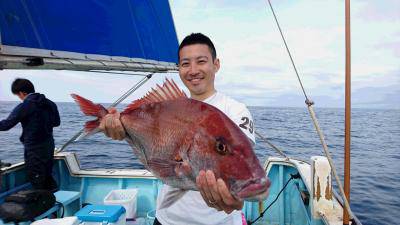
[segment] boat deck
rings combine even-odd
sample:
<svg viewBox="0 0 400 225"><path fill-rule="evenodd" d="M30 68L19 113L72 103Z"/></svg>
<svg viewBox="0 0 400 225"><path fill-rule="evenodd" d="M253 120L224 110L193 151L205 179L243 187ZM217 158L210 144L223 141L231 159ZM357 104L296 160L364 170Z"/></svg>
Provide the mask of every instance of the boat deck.
<svg viewBox="0 0 400 225"><path fill-rule="evenodd" d="M56 162L53 171L54 176L57 181L62 192L58 194L58 199L65 197L64 216L73 216L82 206L89 204L103 204L105 196L112 190L127 189L138 189L137 202L137 214L138 219L134 221L128 221L128 224L139 224L145 221L148 213L155 210L157 196L163 183L146 170L119 169L101 170L86 170L80 169L79 163L74 153L59 153L55 156ZM273 203L265 214L256 224L288 224L299 225L308 224L312 225L325 224L342 224L340 215L342 215L342 207L335 198L334 201L334 209L330 215L325 215L315 218L312 215L311 208L312 196L309 191L311 187L311 168L309 164L305 162L297 160L280 158L270 158L264 165L269 178L272 182L269 197L263 203L253 202L245 202L243 212L247 221L252 221L258 217L263 210ZM17 190L22 187L27 188L25 178L24 163L19 163L8 168L2 169L2 193L0 193L0 203L11 189ZM292 179L279 197L278 195L290 177L296 174L300 176L296 179ZM60 215L61 208L55 208L54 212L56 212ZM0 225L3 224L0 220Z"/></svg>

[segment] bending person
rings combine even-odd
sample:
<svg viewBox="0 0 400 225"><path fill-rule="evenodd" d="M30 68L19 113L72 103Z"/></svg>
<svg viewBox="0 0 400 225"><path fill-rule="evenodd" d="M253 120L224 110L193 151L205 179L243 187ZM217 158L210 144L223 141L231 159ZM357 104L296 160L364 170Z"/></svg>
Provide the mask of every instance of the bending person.
<svg viewBox="0 0 400 225"><path fill-rule="evenodd" d="M24 147L24 157L27 175L27 179L32 185L34 189L44 189L53 191L57 190L57 185L52 175L54 148L53 128L60 125L60 116L56 104L47 98L42 94L36 93L33 85L29 80L17 78L12 84L11 89L12 93L20 98L23 102L15 107L7 119L0 121L0 131L5 131L11 129L20 122L23 130L20 139Z"/></svg>

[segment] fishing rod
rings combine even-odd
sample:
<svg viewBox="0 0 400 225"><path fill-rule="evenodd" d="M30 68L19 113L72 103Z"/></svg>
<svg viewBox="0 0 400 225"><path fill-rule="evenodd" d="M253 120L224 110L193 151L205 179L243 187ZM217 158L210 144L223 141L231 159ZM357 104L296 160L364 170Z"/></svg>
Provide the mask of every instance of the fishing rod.
<svg viewBox="0 0 400 225"><path fill-rule="evenodd" d="M124 100L135 91L150 79L154 73L149 73L151 74L148 74L137 83L130 89L126 92L113 103L108 107L110 108L115 107ZM79 138L83 133L85 129L86 128L83 128L79 131L72 137L59 149L55 148L55 153L58 153L62 151L68 146Z"/></svg>

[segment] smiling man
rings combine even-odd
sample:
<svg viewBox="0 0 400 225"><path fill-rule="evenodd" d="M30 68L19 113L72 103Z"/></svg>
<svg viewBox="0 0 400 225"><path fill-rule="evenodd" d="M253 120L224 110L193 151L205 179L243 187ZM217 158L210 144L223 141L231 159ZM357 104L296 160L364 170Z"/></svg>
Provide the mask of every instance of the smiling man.
<svg viewBox="0 0 400 225"><path fill-rule="evenodd" d="M222 179L216 179L212 171L201 171L196 180L199 191L189 191L173 204L169 207L160 209L161 202L178 190L165 184L159 194L157 201L156 219L154 224L171 225L201 224L208 225L215 224L242 225L242 220L241 209L243 206L243 201L235 198L229 191L226 185ZM178 53L179 65L179 74L181 79L190 92L190 98L207 103L217 108L226 114L231 120L235 122L253 143L255 143L254 130L251 114L244 104L240 103L221 93L216 91L214 84L216 74L220 67L220 62L217 57L215 48L211 40L206 36L200 33L193 33L184 38L179 47ZM122 140L125 136L125 131L119 120L119 113L113 109L105 118L100 125L100 129L108 136L114 139Z"/></svg>

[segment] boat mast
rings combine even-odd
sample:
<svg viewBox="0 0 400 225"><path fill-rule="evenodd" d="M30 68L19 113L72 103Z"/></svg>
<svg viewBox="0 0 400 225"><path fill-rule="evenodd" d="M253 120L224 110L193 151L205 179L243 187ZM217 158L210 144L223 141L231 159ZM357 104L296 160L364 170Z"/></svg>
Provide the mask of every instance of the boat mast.
<svg viewBox="0 0 400 225"><path fill-rule="evenodd" d="M351 127L351 51L350 28L350 0L346 0L345 3L345 50L346 54L345 77L345 146L344 151L345 149L344 160L344 189L346 198L350 203L350 161ZM349 215L347 210L343 210L343 225L349 225Z"/></svg>

